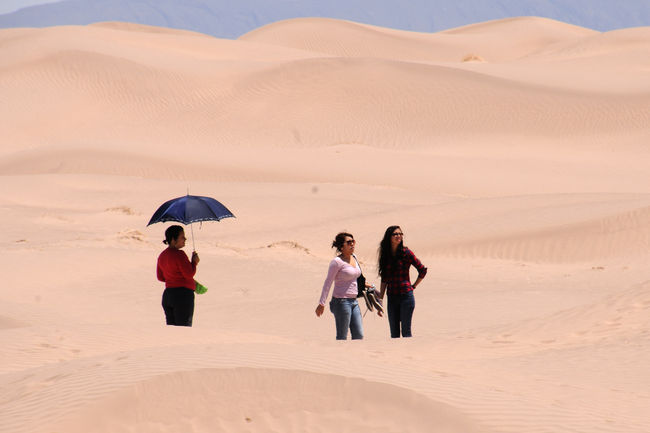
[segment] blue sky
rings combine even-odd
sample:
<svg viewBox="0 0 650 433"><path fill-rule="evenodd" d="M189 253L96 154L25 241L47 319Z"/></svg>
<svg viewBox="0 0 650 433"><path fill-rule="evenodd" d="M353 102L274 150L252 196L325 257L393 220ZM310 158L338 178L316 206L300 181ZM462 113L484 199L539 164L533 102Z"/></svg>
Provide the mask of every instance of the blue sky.
<svg viewBox="0 0 650 433"><path fill-rule="evenodd" d="M43 27L61 25L82 25L102 21L123 21L195 31L221 38L235 39L248 32L269 23L285 19L306 16L337 18L397 29L424 32L435 32L468 24L516 16L534 16L545 17L601 31L650 25L650 0L386 0L138 0L83 0L67 1L52 7L29 9L13 14L17 9L48 3L57 3L63 0L0 0L0 28L25 27Z"/></svg>
<svg viewBox="0 0 650 433"><path fill-rule="evenodd" d="M0 14L12 12L21 8L38 4L51 3L61 0L0 0Z"/></svg>

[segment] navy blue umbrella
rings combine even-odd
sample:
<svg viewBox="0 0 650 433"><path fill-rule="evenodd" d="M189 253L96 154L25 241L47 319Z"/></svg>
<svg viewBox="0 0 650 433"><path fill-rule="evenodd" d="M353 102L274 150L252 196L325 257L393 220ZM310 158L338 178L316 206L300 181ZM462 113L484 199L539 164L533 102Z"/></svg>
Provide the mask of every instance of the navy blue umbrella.
<svg viewBox="0 0 650 433"><path fill-rule="evenodd" d="M210 221L218 221L224 218L234 217L231 211L218 201L210 197L198 196L194 196L190 194L170 200L159 207L151 218L147 226L155 223L171 221L179 222L187 225L195 222ZM194 246L193 228L192 230L192 241Z"/></svg>

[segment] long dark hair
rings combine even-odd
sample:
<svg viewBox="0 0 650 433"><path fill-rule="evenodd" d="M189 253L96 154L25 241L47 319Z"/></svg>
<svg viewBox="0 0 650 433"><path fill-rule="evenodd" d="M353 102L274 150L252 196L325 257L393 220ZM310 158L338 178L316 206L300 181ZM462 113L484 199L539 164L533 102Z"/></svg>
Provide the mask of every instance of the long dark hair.
<svg viewBox="0 0 650 433"><path fill-rule="evenodd" d="M184 232L184 230L182 226L178 225L172 225L167 228L165 232L165 239L162 243L169 245L172 241L177 239L180 234Z"/></svg>
<svg viewBox="0 0 650 433"><path fill-rule="evenodd" d="M345 232L341 232L336 235L336 236L333 242L332 243L332 248L336 248L338 252L340 252L344 244L346 238L349 237L354 238L352 234Z"/></svg>
<svg viewBox="0 0 650 433"><path fill-rule="evenodd" d="M388 266L392 263L394 263L404 255L403 249L403 238L398 246L395 257L393 256L391 248L391 240L393 232L397 229L402 230L400 226L394 225L387 228L378 249L378 273L380 277L384 276Z"/></svg>

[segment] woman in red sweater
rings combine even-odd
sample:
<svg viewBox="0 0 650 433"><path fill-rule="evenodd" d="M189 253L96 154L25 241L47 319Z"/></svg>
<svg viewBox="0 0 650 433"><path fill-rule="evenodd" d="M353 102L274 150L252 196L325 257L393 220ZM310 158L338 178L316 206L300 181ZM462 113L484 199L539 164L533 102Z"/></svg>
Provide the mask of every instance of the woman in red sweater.
<svg viewBox="0 0 650 433"><path fill-rule="evenodd" d="M157 262L157 276L158 280L165 282L165 290L162 297L162 305L166 318L167 325L184 326L192 326L194 307L194 301L196 284L194 278L197 266L200 260L197 253L193 251L191 262L182 249L185 245L186 239L183 228L178 225L172 225L166 229L164 243L169 246L159 255Z"/></svg>

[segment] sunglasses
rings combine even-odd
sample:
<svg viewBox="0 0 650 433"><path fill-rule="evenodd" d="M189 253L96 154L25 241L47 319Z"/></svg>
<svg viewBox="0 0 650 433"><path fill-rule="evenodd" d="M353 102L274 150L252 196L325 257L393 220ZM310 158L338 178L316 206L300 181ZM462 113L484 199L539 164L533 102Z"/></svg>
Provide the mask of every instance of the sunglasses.
<svg viewBox="0 0 650 433"><path fill-rule="evenodd" d="M398 233L393 233L392 236L395 237L404 236L404 234L400 232L396 232Z"/></svg>
<svg viewBox="0 0 650 433"><path fill-rule="evenodd" d="M354 240L349 240L345 241L345 244L350 245L350 246L355 244L357 242Z"/></svg>

